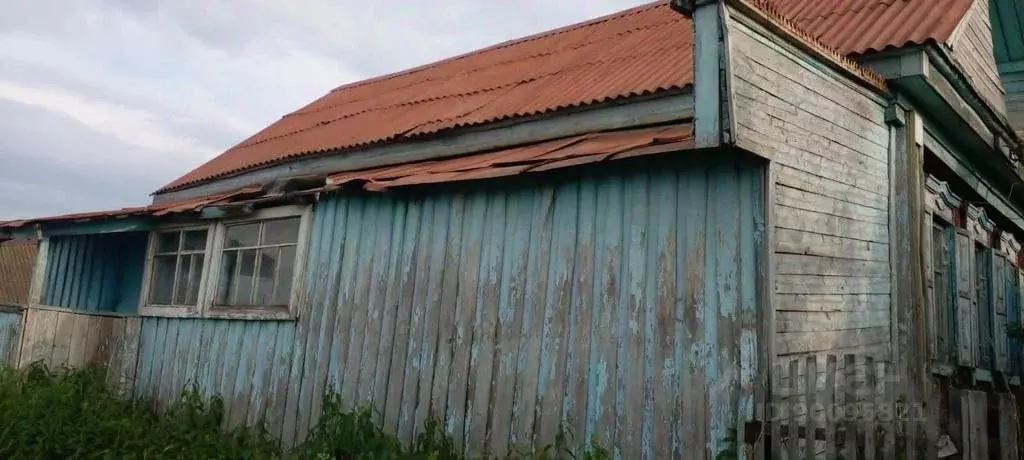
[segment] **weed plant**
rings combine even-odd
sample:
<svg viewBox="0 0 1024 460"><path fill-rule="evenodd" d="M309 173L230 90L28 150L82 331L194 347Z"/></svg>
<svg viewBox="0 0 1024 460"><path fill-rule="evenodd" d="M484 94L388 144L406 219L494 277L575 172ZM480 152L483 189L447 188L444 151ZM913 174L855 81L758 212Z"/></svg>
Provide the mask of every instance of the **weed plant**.
<svg viewBox="0 0 1024 460"><path fill-rule="evenodd" d="M18 371L0 364L0 459L397 459L448 460L466 458L436 419L428 420L411 443L405 444L379 426L371 408L345 411L336 392L325 393L320 420L302 443L284 452L276 440L261 426L222 431L223 403L219 397L204 397L194 388L186 388L177 402L158 415L146 401L121 399L105 386L103 370L95 367L56 373L39 364ZM511 450L498 458L576 459L595 460L610 458L609 452L596 445L573 446L569 435L563 430L554 444L529 451Z"/></svg>

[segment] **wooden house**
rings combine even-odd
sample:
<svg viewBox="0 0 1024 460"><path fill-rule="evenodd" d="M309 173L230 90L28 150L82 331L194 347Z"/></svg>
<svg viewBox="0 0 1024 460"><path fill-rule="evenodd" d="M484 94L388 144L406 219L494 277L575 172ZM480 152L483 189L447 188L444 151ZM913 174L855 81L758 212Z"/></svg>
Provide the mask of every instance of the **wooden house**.
<svg viewBox="0 0 1024 460"><path fill-rule="evenodd" d="M408 440L431 415L469 451L503 452L509 447L552 442L560 426L611 447L618 458L712 458L736 436L748 457L787 437L791 454L818 445L817 431L778 423L772 404L814 394L838 373L851 382L885 363L897 385L886 401L920 409L923 421L900 429L901 446L933 457L950 444L966 458L1016 457L1017 410L1012 394L1022 395L1020 240L1024 242L1024 171L1020 166L1024 9L1008 0L852 0L661 1L401 72L339 87L156 191L152 206L0 223L2 234L41 239L30 299L20 324L19 366L41 359L55 365L102 361L122 390L166 408L188 382L225 399L228 426L263 422L287 444L296 443L316 424L324 390L334 389L349 407L373 405L386 429ZM785 375L775 365L811 357L815 367ZM836 364L835 355L871 356L868 365Z"/></svg>

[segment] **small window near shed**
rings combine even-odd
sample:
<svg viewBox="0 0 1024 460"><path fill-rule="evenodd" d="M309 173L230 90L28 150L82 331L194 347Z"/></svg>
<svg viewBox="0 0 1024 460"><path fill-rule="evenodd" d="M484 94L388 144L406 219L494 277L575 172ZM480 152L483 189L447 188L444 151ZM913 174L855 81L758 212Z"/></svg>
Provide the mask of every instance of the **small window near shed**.
<svg viewBox="0 0 1024 460"><path fill-rule="evenodd" d="M157 232L155 240L156 246L152 260L152 274L148 304L153 305L176 306L196 306L198 302L202 278L202 272L205 266L205 255L209 237L208 228L192 228L190 229L176 229Z"/></svg>
<svg viewBox="0 0 1024 460"><path fill-rule="evenodd" d="M291 293L300 225L300 217L240 223L226 226L226 234L221 252L219 283L215 305L239 307L287 307Z"/></svg>

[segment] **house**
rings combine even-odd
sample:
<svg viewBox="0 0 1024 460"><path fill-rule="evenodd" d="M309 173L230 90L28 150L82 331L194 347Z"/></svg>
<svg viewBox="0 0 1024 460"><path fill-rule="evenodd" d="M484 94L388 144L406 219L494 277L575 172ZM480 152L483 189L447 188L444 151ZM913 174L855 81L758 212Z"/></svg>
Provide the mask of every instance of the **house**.
<svg viewBox="0 0 1024 460"><path fill-rule="evenodd" d="M428 416L441 416L446 430L471 451L504 452L509 446L549 443L564 423L583 438L608 444L620 458L704 458L722 452L736 429L749 456L765 442L773 394L784 379L773 367L789 359L855 353L890 362L901 385L899 399L916 405L927 422L906 429L932 457L941 437L974 456L1015 455L1022 368L1020 345L1013 332L1020 324L1020 243L1024 227L1024 171L1020 166L1024 14L1013 0L846 0L726 0L658 2L387 76L341 86L156 191L151 206L4 223L2 233L41 239L29 304L23 315L18 364L104 362L123 389L165 408L187 382L225 398L229 426L263 421L288 444L301 439L316 422L322 392L333 387L348 406L374 405L384 426L408 440Z"/></svg>

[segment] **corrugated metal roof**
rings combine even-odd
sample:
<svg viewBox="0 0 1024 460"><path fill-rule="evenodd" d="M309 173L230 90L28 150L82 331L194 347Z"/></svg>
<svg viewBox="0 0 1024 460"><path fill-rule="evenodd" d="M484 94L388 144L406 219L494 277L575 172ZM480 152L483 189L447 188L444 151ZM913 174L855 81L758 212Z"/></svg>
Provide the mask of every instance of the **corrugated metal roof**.
<svg viewBox="0 0 1024 460"><path fill-rule="evenodd" d="M790 19L810 35L845 54L858 54L915 44L919 45L931 42L945 43L971 6L974 0L771 0L782 15Z"/></svg>
<svg viewBox="0 0 1024 460"><path fill-rule="evenodd" d="M30 285L35 263L37 242L33 240L8 240L0 243L0 305L27 305Z"/></svg>
<svg viewBox="0 0 1024 460"><path fill-rule="evenodd" d="M692 81L692 29L690 19L672 11L664 0L590 21L498 45L403 72L342 86L304 107L288 115L210 161L161 188L159 193L304 155L414 137L460 127L470 126L688 86ZM841 64L876 84L875 76L850 62L842 62L841 55L947 38L969 6L971 0L743 0L745 4L782 21L785 29L813 45L816 39L838 57Z"/></svg>
<svg viewBox="0 0 1024 460"><path fill-rule="evenodd" d="M692 82L692 30L690 20L671 10L665 1L626 10L620 13L503 44L400 73L342 86L299 110L288 115L214 159L164 187L162 191L305 154L352 147L540 113L687 86Z"/></svg>

